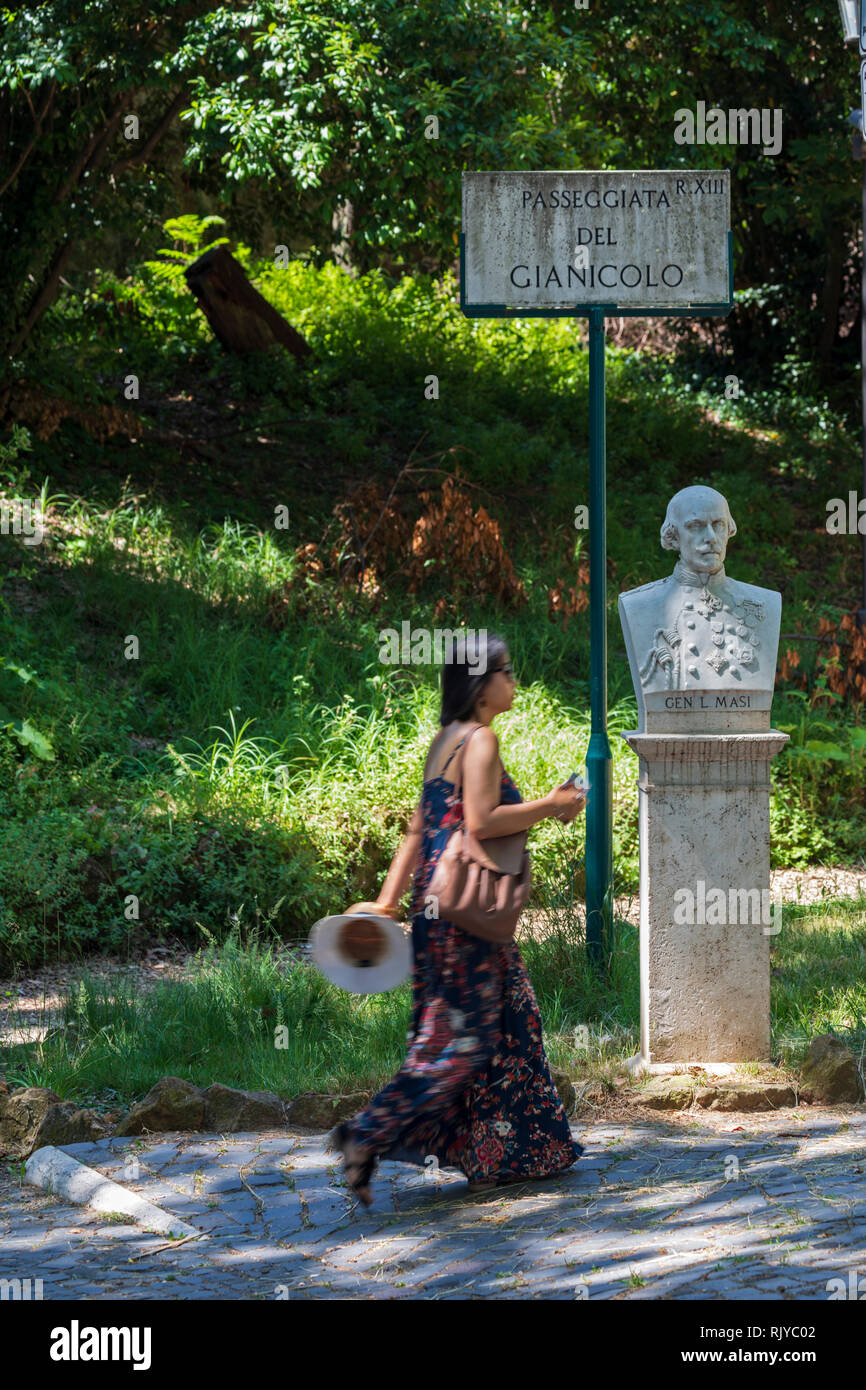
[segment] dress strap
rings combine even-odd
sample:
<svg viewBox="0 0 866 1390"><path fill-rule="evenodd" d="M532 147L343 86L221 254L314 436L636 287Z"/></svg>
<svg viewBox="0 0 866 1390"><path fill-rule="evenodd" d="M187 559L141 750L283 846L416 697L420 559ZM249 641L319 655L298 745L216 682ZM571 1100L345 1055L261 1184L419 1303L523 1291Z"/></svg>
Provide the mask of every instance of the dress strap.
<svg viewBox="0 0 866 1390"><path fill-rule="evenodd" d="M459 750L472 736L482 725L476 724L471 730L458 741L442 768L439 775L441 778L452 759ZM460 785L462 788L462 778Z"/></svg>
<svg viewBox="0 0 866 1390"><path fill-rule="evenodd" d="M442 776L452 759L463 744L468 736L469 735L464 735L452 751L441 770L439 776Z"/></svg>
<svg viewBox="0 0 866 1390"><path fill-rule="evenodd" d="M458 792L460 800L462 801L463 789L463 765L461 761L461 766L460 781L458 785ZM477 724L464 738L461 742L468 742L472 736L482 725ZM464 762L465 760L465 753L464 755Z"/></svg>

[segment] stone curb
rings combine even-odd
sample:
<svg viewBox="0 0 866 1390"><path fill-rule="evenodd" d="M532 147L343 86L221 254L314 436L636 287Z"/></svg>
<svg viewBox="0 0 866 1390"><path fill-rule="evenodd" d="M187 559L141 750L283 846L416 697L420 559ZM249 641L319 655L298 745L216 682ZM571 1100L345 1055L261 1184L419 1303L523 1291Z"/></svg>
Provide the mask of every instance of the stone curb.
<svg viewBox="0 0 866 1390"><path fill-rule="evenodd" d="M47 1146L36 1151L27 1161L24 1169L26 1182L79 1205L86 1205L98 1211L117 1212L130 1216L142 1228L167 1236L202 1235L200 1231L178 1219L55 1147Z"/></svg>

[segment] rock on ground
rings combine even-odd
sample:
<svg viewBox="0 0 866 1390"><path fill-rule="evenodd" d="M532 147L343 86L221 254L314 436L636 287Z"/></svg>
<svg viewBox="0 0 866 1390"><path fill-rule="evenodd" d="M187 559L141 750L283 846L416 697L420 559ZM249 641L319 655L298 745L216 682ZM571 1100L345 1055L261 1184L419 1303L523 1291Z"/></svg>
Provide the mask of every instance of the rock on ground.
<svg viewBox="0 0 866 1390"><path fill-rule="evenodd" d="M117 1137L149 1132L198 1131L223 1133L246 1131L253 1132L280 1128L285 1122L285 1103L273 1093L240 1090L215 1083L206 1088L200 1088L181 1078L165 1077L156 1083L144 1098L120 1120L115 1130Z"/></svg>
<svg viewBox="0 0 866 1390"><path fill-rule="evenodd" d="M784 1082L762 1081L727 1081L701 1085L696 1077L688 1074L677 1074L652 1077L644 1088L635 1092L631 1098L631 1103L650 1109L684 1110L693 1105L698 1108L721 1111L749 1111L772 1110L797 1104L794 1088Z"/></svg>
<svg viewBox="0 0 866 1390"><path fill-rule="evenodd" d="M566 1071L551 1068L551 1075L567 1115L573 1115L577 1098L575 1087L569 1075Z"/></svg>
<svg viewBox="0 0 866 1390"><path fill-rule="evenodd" d="M802 1069L800 1078L802 1099L810 1103L832 1103L859 1102L861 1098L861 1089L858 1070L854 1056L841 1040L828 1034L818 1036L812 1040L808 1057Z"/></svg>
<svg viewBox="0 0 866 1390"><path fill-rule="evenodd" d="M63 1102L55 1092L46 1088L36 1087L11 1090L4 1085L0 1094L0 1151L15 1157L26 1158L37 1148L96 1140L105 1137L110 1131L93 1109L81 1109L71 1102Z"/></svg>
<svg viewBox="0 0 866 1390"><path fill-rule="evenodd" d="M368 1105L373 1096L368 1092L357 1092L339 1096L322 1093L305 1093L299 1096L288 1106L287 1118L290 1123L316 1130L329 1130L334 1126L349 1119Z"/></svg>
<svg viewBox="0 0 866 1390"><path fill-rule="evenodd" d="M118 1123L115 1130L115 1136L126 1136L146 1132L165 1132L203 1129L204 1101L203 1091L185 1079L174 1077L164 1077L159 1080L139 1103L134 1106Z"/></svg>

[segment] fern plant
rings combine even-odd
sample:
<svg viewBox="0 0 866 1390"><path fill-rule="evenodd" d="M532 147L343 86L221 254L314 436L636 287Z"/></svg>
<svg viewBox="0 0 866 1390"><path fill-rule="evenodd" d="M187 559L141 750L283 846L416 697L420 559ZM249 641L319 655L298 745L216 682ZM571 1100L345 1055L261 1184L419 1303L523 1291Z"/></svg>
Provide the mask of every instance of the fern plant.
<svg viewBox="0 0 866 1390"><path fill-rule="evenodd" d="M174 247L162 248L157 254L166 259L155 261L147 261L143 263L157 279L185 296L187 292L184 272L190 262L217 246L229 243L229 238L224 236L219 237L205 245L200 244L208 228L216 224L225 225L225 219L215 214L202 218L194 214L186 214L167 220L163 225L164 232L175 242L180 243L181 249Z"/></svg>
<svg viewBox="0 0 866 1390"><path fill-rule="evenodd" d="M114 281L112 285L117 300L131 301L142 315L163 335L176 335L188 342L206 336L206 325L198 309L197 302L188 289L184 273L187 267L202 254L229 241L224 235L206 242L207 231L216 224L225 225L225 219L215 214L203 218L191 213L168 219L163 225L163 230L174 245L162 248L157 253L160 259L145 261L131 280L123 284Z"/></svg>

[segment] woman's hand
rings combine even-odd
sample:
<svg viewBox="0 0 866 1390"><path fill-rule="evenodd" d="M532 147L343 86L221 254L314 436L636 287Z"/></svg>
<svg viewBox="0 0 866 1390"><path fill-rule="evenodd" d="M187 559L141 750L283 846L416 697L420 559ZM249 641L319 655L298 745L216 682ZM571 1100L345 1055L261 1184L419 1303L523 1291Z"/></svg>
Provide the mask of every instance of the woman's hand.
<svg viewBox="0 0 866 1390"><path fill-rule="evenodd" d="M545 799L550 807L549 816L558 820L564 824L569 824L585 807L587 796L586 790L570 784L564 786L557 786Z"/></svg>
<svg viewBox="0 0 866 1390"><path fill-rule="evenodd" d="M578 790L577 802L574 808L561 814L558 818L563 824L569 824L585 809L587 801L587 791Z"/></svg>
<svg viewBox="0 0 866 1390"><path fill-rule="evenodd" d="M379 902L363 901L354 904L346 909L346 915L357 914L368 914L383 915L398 920L401 914L399 906Z"/></svg>

